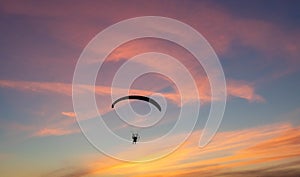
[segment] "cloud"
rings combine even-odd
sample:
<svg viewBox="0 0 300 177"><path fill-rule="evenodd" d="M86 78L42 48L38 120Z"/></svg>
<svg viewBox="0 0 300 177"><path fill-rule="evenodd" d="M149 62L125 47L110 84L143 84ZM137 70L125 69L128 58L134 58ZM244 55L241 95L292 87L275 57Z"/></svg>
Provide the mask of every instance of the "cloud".
<svg viewBox="0 0 300 177"><path fill-rule="evenodd" d="M66 167L68 168L63 168L55 170L46 174L42 175L42 177L50 177L54 176L59 177L83 177L89 174L89 171L85 169L77 167Z"/></svg>
<svg viewBox="0 0 300 177"><path fill-rule="evenodd" d="M16 139L20 140L21 139L25 139L37 137L54 136L61 136L70 134L79 133L80 131L75 119L66 118L66 116L57 113L53 113L50 109L48 112L41 114L37 113L35 116L34 112L31 116L30 121L25 122L8 120L4 120L0 121L0 128L4 130L4 135L10 139L7 143ZM69 112L70 116L72 114Z"/></svg>
<svg viewBox="0 0 300 177"><path fill-rule="evenodd" d="M90 164L90 175L135 176L147 176L151 177L163 175L166 176L197 176L201 175L208 176L218 176L222 177L231 176L238 176L242 174L245 176L250 176L254 174L265 176L271 175L277 173L282 174L287 173L288 176L299 174L299 170L293 170L300 167L299 159L296 159L300 156L299 145L300 134L299 127L294 127L289 124L275 124L271 125L243 130L239 130L219 133L208 146L200 149L197 145L200 131L195 132L178 150L166 157L153 162L141 163L125 163L112 160L104 164L102 160L98 160ZM153 149L153 153L161 148L158 147ZM134 153L139 153L138 149ZM123 153L132 153L129 151Z"/></svg>
<svg viewBox="0 0 300 177"><path fill-rule="evenodd" d="M32 117L38 116L38 118L31 118L41 120L42 117L45 121L36 126L30 125L30 123L25 124L18 122L10 122L5 124L6 128L10 127L9 131L11 135L13 130L17 130L12 134L21 133L29 137L58 136L76 133L79 133L79 128L76 123L76 119L66 119L66 117L75 118L75 113L63 110L70 110L70 108L66 108L60 107L61 110L56 111L56 108L52 107L54 109L50 111L48 107L43 111ZM72 96L72 84L67 83L49 82L38 82L22 81L0 80L0 87L5 88L14 89L27 92L32 92L40 94L47 94L45 95L53 94L62 95L68 97ZM263 101L262 97L255 93L254 87L250 84L240 81L230 81L227 88L229 95L242 98L251 101ZM102 114L108 113L112 110L110 106L111 104L110 97L111 88L106 86L96 86L95 91L96 95L103 96L101 103L109 106L100 106L98 111ZM209 88L205 84L201 84L199 90L201 103L209 103L211 100L209 93ZM161 93L167 99L179 106L181 105L180 100L180 96L177 92L173 92ZM155 88L150 91L138 89L130 89L130 94L149 95L155 93ZM92 92L93 90L91 86L85 85L80 85L78 88L83 92ZM116 88L116 95L120 96L124 96L123 94L128 92L124 89ZM90 114L86 114L86 119L92 118L97 115L93 112ZM189 100L198 99L193 95L188 95ZM161 83L156 85L162 85ZM157 89L161 89L159 86Z"/></svg>
<svg viewBox="0 0 300 177"><path fill-rule="evenodd" d="M76 114L73 112L61 112L62 115L72 118L76 117Z"/></svg>
<svg viewBox="0 0 300 177"><path fill-rule="evenodd" d="M262 154L267 157L274 155L276 153L281 152L281 154L277 156L283 155L281 156L287 156L291 153L298 153L300 156L300 152L297 148L300 144L300 131L299 131L296 126L295 128L291 128L280 134L280 135L266 141L256 144L256 145L243 150L243 151L239 153L246 154Z"/></svg>
<svg viewBox="0 0 300 177"><path fill-rule="evenodd" d="M53 129L49 128L45 128L43 129L42 129L36 132L33 136L43 137L44 136L59 136L64 135L71 134L76 132L77 134L78 130L77 131L73 130L74 131L70 130L57 129L51 128Z"/></svg>
<svg viewBox="0 0 300 177"><path fill-rule="evenodd" d="M265 177L283 177L281 176L290 177L296 177L300 175L300 170L296 169L300 166L300 161L295 160L295 161L283 163L279 165L275 165L270 167L256 169L250 170L239 171L227 172L219 174L219 176L226 177L237 177L241 176L250 177L254 176Z"/></svg>
<svg viewBox="0 0 300 177"><path fill-rule="evenodd" d="M69 121L57 119L55 119L55 120L50 123L49 123L38 125L23 124L18 122L9 122L3 123L1 127L6 130L8 135L13 135L13 136L18 134L19 136L21 135L26 137L27 138L37 137L52 136L59 136L77 133L81 131L78 127L74 126L74 121Z"/></svg>
<svg viewBox="0 0 300 177"><path fill-rule="evenodd" d="M76 116L74 112L63 111L72 109L70 108L63 108L66 106L54 108L53 105L50 111L48 107L44 110L53 118L50 119L45 117L45 113L38 115L44 117L46 123L33 127L29 125L24 125L17 123L20 126L28 129L24 131L18 127L17 131L28 132L32 136L57 136L66 134L77 133L78 129L76 122L76 119L65 119L65 117L75 118ZM0 80L0 87L20 90L21 91L32 92L45 95L54 94L66 96L66 98L70 97L72 93L72 85L67 83L47 82L12 81L6 80ZM262 97L255 93L255 90L253 86L245 82L237 81L233 81L228 83L228 92L231 96L245 99L249 101L263 101ZM95 92L96 96L100 96L101 101L98 105L98 111L102 116L112 111L111 106L111 97L110 99L111 88L106 86L95 86ZM164 97L176 106L180 107L181 105L186 103L184 99L182 104L180 95L176 90L171 92L160 92ZM201 103L205 104L209 104L211 100L209 86L201 83L199 89ZM147 90L147 88L139 89L130 89L130 94L145 95L150 95L156 93L155 90L159 92L160 87L156 88L154 86L151 90ZM94 90L91 86L85 85L78 85L79 93L84 92L93 92ZM80 117L81 120L93 118L97 116L97 112L91 111L85 114ZM116 88L114 91L115 96L120 97L127 93L127 89ZM187 101L193 101L198 98L190 94L191 95L186 95ZM164 85L158 82L158 86ZM123 124L120 128L124 128ZM118 125L115 129L119 129ZM38 118L40 121L41 117Z"/></svg>
<svg viewBox="0 0 300 177"><path fill-rule="evenodd" d="M299 36L299 29L291 29L287 28L282 24L255 18L247 18L236 15L220 5L213 2L194 2L190 1L183 3L180 1L176 1L160 3L159 9L156 2L147 2L133 1L130 6L124 2L95 2L70 4L66 2L59 5L51 2L43 3L37 8L35 2L26 2L28 3L9 1L2 1L1 6L4 13L23 15L28 18L33 18L48 35L54 38L67 43L68 45L82 48L91 38L106 27L124 19L152 14L174 18L190 24L192 26L205 36L219 54L231 57L239 52L233 46L237 44L252 48L264 54L256 60L260 64L265 63L267 65L279 60L286 60L288 67L272 70L274 74L284 70L295 70L298 62L300 45L298 40ZM118 48L114 58L117 59L128 56L128 52ZM129 53L135 51L141 51L139 47L129 46ZM44 20L53 18L57 20ZM236 63L240 58L235 58ZM166 8L170 9L165 12ZM146 8L138 8L140 7L148 7ZM162 30L165 28L158 28Z"/></svg>
<svg viewBox="0 0 300 177"><path fill-rule="evenodd" d="M27 91L46 94L53 93L68 96L72 96L72 84L65 83L51 82L38 82L20 81L0 80L0 87L7 88L15 89L23 91ZM249 101L262 101L264 100L261 95L256 94L253 86L244 81L238 81L230 80L228 83L227 90L229 95L245 99ZM210 102L211 98L210 97L210 89L205 80L200 84L198 85L200 96L201 101L206 102ZM95 93L98 95L105 95L109 96L111 92L111 87L103 86L95 86ZM155 93L152 91L143 90L135 89L131 89L130 93L134 94L149 95ZM162 93L165 97L173 101L179 100L180 95L177 93L165 93L167 94ZM94 91L92 86L85 85L80 85L78 88L83 92L90 92ZM127 89L116 88L117 93L113 94L124 96L119 93L127 93ZM194 96L190 94L189 98L194 98Z"/></svg>
<svg viewBox="0 0 300 177"><path fill-rule="evenodd" d="M17 90L34 92L47 93L53 93L70 96L72 95L72 88L70 84L53 82L38 82L20 81L4 80L0 80L0 87L7 88L12 88Z"/></svg>
<svg viewBox="0 0 300 177"><path fill-rule="evenodd" d="M226 82L228 83L227 90L229 95L234 96L236 97L245 99L251 102L264 102L265 100L262 96L256 93L255 94L255 90L254 85L243 81L240 81L230 80Z"/></svg>
<svg viewBox="0 0 300 177"><path fill-rule="evenodd" d="M42 19L41 26L46 26L47 32L54 37L64 41L68 41L68 45L76 45L80 44L80 49L92 37L90 31L95 34L108 25L106 24L102 26L83 19L97 19L100 17L109 23L120 20L121 18L138 16L147 12L157 12L162 15L177 18L192 25L202 33L219 53L230 55L238 51L232 51L231 47L236 40L241 41L242 44L256 48L265 53L269 54L274 50L282 54L293 53L296 55L299 47L296 41L286 33L284 28L278 28L270 22L263 22L259 20L249 19L246 20L239 17L232 16L231 13L213 3L195 3L190 2L180 6L175 6L180 2L164 3L161 5L171 5L182 8L175 8L171 11L161 13L154 3L150 3L136 2L134 6L143 5L147 5L147 9L142 10L138 8L132 11L133 6L127 6L122 3L105 3L105 7L103 10L103 4L93 3L93 8L84 4L69 8L68 3L63 3L57 9L55 4L49 3L41 4L41 8L35 8L34 3L13 3L6 0L3 4L3 11L9 14L17 14L24 15L30 18L37 18L60 17L59 20L46 22ZM134 41L119 47L109 56L108 60L115 62L129 58L135 55L149 50L171 54L186 65L193 74L201 73L197 77L200 96L203 102L210 102L210 90L208 82L200 71L201 66L195 65L191 55L183 51L180 46L173 45L169 46L171 42L159 42L152 39L142 39L144 40ZM232 81L228 85L228 93L232 96L242 98L252 102L255 101L260 102L264 101L261 95L257 94L253 85L245 82ZM53 92L70 96L71 94L71 88L69 84L59 85L64 83L48 83L44 83L43 88L31 83L26 90L37 90L47 92ZM103 94L109 93L109 88L99 86L97 90ZM84 22L83 25L77 21L72 20L80 8L79 22ZM122 13L114 13L116 10L108 10L112 8L122 9ZM173 101L177 99L176 95L168 95ZM186 14L184 20L177 12ZM6 83L7 87L15 87L10 83ZM76 30L89 32L85 35ZM163 31L164 27L158 27L159 30ZM296 57L288 57L287 60L289 60ZM281 44L278 48L275 44ZM52 13L54 8L56 13ZM261 60L266 60L264 56ZM275 38L269 36L276 36L276 40ZM194 13L190 13L191 9ZM57 86L57 90L53 89ZM68 7L66 12L65 7ZM53 8L51 11L49 7ZM192 9L187 7L193 7ZM23 83L28 85L29 83Z"/></svg>

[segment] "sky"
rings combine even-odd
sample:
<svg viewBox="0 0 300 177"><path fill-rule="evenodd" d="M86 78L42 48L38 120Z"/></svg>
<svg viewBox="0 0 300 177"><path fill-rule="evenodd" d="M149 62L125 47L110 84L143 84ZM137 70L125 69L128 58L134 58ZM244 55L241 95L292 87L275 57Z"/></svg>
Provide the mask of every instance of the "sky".
<svg viewBox="0 0 300 177"><path fill-rule="evenodd" d="M130 1L14 1L2 0L0 5L0 163L1 176L10 177L18 176L23 177L103 177L173 176L178 177L187 176L224 177L247 176L274 177L280 176L293 177L300 176L300 98L299 91L300 67L300 3L296 1L232 1L222 1L218 0L208 1ZM199 148L198 143L210 110L210 105L213 100L208 78L202 66L195 62L194 56L179 45L164 40L152 38L137 39L121 45L109 54L97 76L95 91L97 105L105 123L119 136L130 141L132 128L116 117L115 110L111 109L110 93L113 76L123 64L139 54L153 51L167 54L175 58L187 68L195 79L201 102L200 112L197 123L190 136L171 154L153 161L137 163L122 161L108 156L97 149L88 141L77 123L72 100L72 82L76 64L83 50L96 35L111 25L126 19L142 16L160 16L176 19L189 25L202 34L216 52L222 66L226 80L227 101L223 119L218 132L206 147ZM165 76L151 73L136 79L130 88L130 93L147 95L159 93L166 97L168 105L164 118L152 127L139 129L142 141L149 141L160 137L167 133L176 122L176 118L182 106L178 101L179 93L176 84ZM179 138L186 135L184 131L173 135L169 140L158 146L150 146L145 149L137 144L126 150L118 147L113 147L105 137L99 135L99 139L109 148L126 157L141 154L155 155L163 152ZM157 63L147 57L144 62L137 62L135 66L157 67L180 77L183 71L163 61ZM133 109L141 114L147 114L152 106L139 102L131 102ZM133 117L129 121L137 123L150 121ZM90 119L100 119L93 115L85 115ZM115 88L119 94L123 92L122 88ZM164 26L153 26L164 31ZM187 95L193 101L195 95ZM175 28L172 34L179 33ZM102 52L100 47L96 52Z"/></svg>

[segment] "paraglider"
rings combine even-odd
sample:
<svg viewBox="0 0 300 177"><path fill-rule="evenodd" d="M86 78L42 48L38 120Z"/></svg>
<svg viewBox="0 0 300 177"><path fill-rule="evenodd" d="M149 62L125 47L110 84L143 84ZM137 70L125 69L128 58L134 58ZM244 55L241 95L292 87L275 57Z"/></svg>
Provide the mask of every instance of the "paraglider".
<svg viewBox="0 0 300 177"><path fill-rule="evenodd" d="M118 99L112 103L112 108L114 108L115 104L123 100L130 99L135 99L144 101L148 102L152 104L160 111L161 111L161 106L153 99L145 96L133 95L128 95L130 96L125 96Z"/></svg>
<svg viewBox="0 0 300 177"><path fill-rule="evenodd" d="M129 99L133 99L140 100L148 102L152 104L160 111L161 111L161 106L153 99L145 96L133 95L127 95L129 96L125 96L118 99L112 103L112 108L114 108L117 103L124 100ZM137 133L132 133L132 144L136 144L137 142L140 138L139 134Z"/></svg>

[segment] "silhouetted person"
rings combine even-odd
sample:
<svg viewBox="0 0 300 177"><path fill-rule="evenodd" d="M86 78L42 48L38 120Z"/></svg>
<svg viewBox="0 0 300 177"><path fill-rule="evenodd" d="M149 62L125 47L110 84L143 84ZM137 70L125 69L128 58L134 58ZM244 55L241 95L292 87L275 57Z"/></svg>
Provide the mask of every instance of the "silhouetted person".
<svg viewBox="0 0 300 177"><path fill-rule="evenodd" d="M132 144L136 144L136 143L139 138L139 137L138 133L132 133L132 137L133 141Z"/></svg>

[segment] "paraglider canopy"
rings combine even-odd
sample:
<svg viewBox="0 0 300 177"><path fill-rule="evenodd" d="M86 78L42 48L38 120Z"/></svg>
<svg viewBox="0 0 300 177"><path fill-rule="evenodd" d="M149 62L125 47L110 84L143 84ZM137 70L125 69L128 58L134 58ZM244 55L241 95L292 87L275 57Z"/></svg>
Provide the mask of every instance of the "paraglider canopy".
<svg viewBox="0 0 300 177"><path fill-rule="evenodd" d="M135 95L128 95L130 96L125 96L118 99L112 103L112 108L114 108L115 104L123 100L129 99L133 99L140 100L148 102L152 104L160 111L161 111L161 106L153 99L145 96Z"/></svg>

